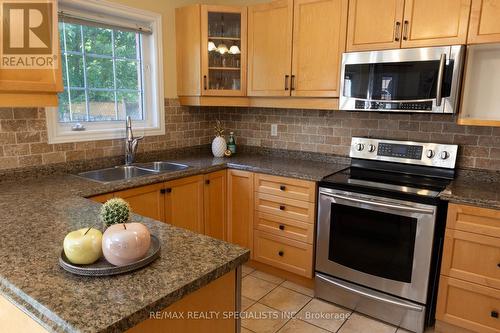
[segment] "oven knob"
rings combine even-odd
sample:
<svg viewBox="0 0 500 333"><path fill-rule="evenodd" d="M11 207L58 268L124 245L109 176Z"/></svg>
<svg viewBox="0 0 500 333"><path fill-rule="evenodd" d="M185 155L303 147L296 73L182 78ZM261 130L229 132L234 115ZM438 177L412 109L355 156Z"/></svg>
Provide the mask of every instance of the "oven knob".
<svg viewBox="0 0 500 333"><path fill-rule="evenodd" d="M370 152L374 152L376 149L375 145L371 144L369 144L368 147L368 151Z"/></svg>
<svg viewBox="0 0 500 333"><path fill-rule="evenodd" d="M431 149L430 149L426 151L426 156L429 158L433 158L435 154L433 150Z"/></svg>
<svg viewBox="0 0 500 333"><path fill-rule="evenodd" d="M442 160L446 160L449 156L450 154L446 151L442 151L440 155L440 157Z"/></svg>
<svg viewBox="0 0 500 333"><path fill-rule="evenodd" d="M361 151L364 150L364 144L360 143L358 143L355 148L357 151Z"/></svg>

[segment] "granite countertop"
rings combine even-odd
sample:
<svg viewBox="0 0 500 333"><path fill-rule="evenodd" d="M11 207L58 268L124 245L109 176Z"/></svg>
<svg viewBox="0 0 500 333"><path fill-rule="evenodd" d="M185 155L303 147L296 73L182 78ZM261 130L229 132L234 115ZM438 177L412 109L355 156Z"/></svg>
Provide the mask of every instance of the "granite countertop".
<svg viewBox="0 0 500 333"><path fill-rule="evenodd" d="M163 309L189 293L205 285L247 261L250 255L247 249L134 214L132 220L144 223L160 239L162 246L162 256L147 267L132 273L111 277L92 278L75 276L59 268L58 261L64 236L70 231L97 223L100 204L84 198L90 196L196 174L211 172L229 167L234 168L316 181L329 174L345 168L345 164L249 154L227 159L216 159L203 152L168 160L189 164L191 168L182 171L104 184L88 180L69 174L55 174L26 179L19 177L14 180L0 182L0 233L2 237L0 244L0 293L11 301L50 331L59 332L91 331L96 332L121 332L149 318L149 312Z"/></svg>
<svg viewBox="0 0 500 333"><path fill-rule="evenodd" d="M452 203L471 205L495 209L500 209L500 172L477 170L459 170L456 177L446 189L440 194L440 198L448 201Z"/></svg>

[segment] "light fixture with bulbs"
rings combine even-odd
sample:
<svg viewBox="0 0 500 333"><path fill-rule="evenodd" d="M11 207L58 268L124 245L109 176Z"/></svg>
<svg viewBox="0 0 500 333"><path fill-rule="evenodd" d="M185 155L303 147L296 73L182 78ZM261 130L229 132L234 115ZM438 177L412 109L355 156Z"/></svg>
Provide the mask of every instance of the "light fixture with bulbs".
<svg viewBox="0 0 500 333"><path fill-rule="evenodd" d="M208 50L209 52L217 50L217 48L214 42L213 41L209 41L208 44Z"/></svg>
<svg viewBox="0 0 500 333"><path fill-rule="evenodd" d="M241 52L238 46L236 45L232 45L229 49L228 53L231 54L236 55L241 53Z"/></svg>
<svg viewBox="0 0 500 333"><path fill-rule="evenodd" d="M217 46L217 51L222 55L228 52L229 52L229 50L227 46L223 43L222 43Z"/></svg>

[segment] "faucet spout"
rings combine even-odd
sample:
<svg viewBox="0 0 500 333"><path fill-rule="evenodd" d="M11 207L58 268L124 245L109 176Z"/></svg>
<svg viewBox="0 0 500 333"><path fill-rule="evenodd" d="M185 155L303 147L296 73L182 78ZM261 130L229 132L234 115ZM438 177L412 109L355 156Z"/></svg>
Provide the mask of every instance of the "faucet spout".
<svg viewBox="0 0 500 333"><path fill-rule="evenodd" d="M134 137L132 127L132 121L130 116L127 116L126 121L126 126L125 149L125 165L129 166L133 163L138 146L138 142L143 139L143 136L138 137Z"/></svg>

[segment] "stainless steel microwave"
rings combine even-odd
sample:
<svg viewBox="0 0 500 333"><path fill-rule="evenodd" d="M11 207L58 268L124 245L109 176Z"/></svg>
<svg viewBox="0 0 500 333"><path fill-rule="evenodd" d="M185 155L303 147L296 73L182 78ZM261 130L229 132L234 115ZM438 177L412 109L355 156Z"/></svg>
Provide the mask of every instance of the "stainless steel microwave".
<svg viewBox="0 0 500 333"><path fill-rule="evenodd" d="M361 52L344 53L342 59L341 79L339 104L341 110L362 111L391 112L455 113L458 109L460 87L465 51L465 45L450 46Z"/></svg>

